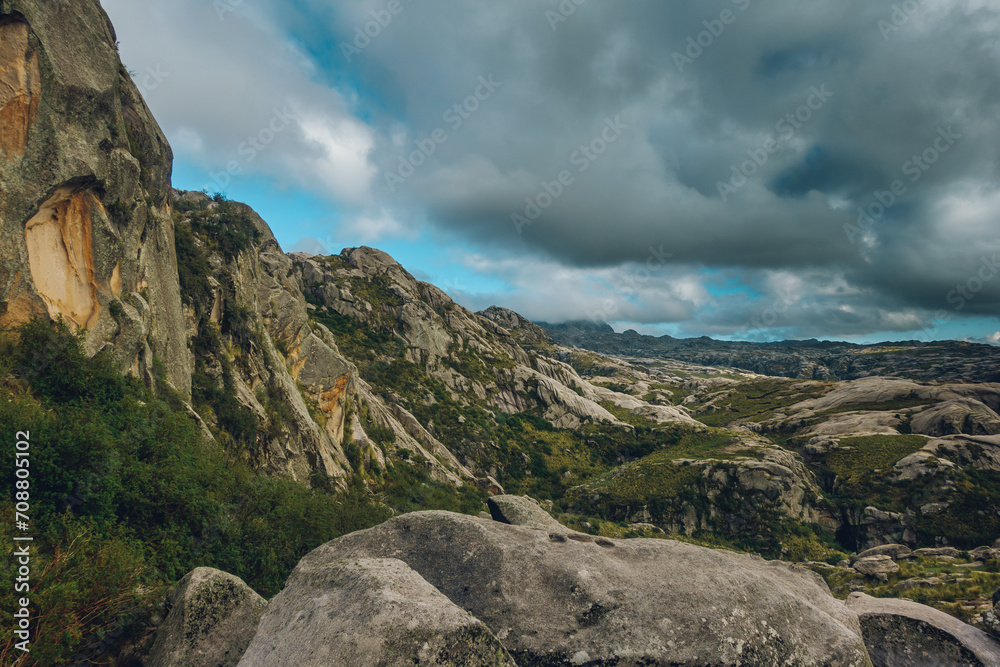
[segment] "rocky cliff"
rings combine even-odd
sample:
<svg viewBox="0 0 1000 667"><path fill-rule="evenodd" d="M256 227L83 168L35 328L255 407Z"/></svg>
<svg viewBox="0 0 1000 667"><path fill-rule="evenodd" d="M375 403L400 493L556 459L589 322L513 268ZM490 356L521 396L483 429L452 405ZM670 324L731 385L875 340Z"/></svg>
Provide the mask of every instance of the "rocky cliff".
<svg viewBox="0 0 1000 667"><path fill-rule="evenodd" d="M106 348L131 372L151 379L154 359L162 360L169 383L184 396L189 396L192 361L187 345L177 277L173 228L169 210L172 151L117 54L114 28L97 2L66 3L25 0L4 0L0 5L0 290L0 326L8 326L38 315L61 319L86 332L87 347L93 352Z"/></svg>

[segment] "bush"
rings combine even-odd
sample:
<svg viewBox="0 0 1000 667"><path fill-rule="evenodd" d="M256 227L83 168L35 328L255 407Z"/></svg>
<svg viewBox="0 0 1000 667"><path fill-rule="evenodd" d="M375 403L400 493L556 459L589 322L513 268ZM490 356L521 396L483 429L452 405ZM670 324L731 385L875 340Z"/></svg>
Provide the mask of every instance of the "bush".
<svg viewBox="0 0 1000 667"><path fill-rule="evenodd" d="M313 548L340 535L385 521L392 513L357 483L334 495L306 488L297 482L260 475L216 447L204 444L197 424L181 409L176 411L132 378L122 377L103 356L87 358L78 339L63 326L34 321L19 327L20 344L9 336L0 340L8 375L0 390L0 425L6 433L31 431L31 523L36 532L33 600L40 615L32 620L36 630L30 664L64 664L85 639L107 630L119 613L140 597L139 587L174 581L198 565L216 567L240 577L266 598L275 595L298 560ZM4 569L0 605L0 649L10 638L9 612L14 609L10 569ZM14 488L14 448L3 448L2 463L7 488ZM0 508L4 531L12 524Z"/></svg>

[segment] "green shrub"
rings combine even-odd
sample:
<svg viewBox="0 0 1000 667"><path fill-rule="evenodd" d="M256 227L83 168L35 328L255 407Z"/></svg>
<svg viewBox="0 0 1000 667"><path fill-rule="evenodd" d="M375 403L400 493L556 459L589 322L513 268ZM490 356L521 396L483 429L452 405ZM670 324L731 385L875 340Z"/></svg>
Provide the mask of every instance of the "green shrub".
<svg viewBox="0 0 1000 667"><path fill-rule="evenodd" d="M87 359L77 338L63 326L34 321L19 328L20 344L0 339L0 349L10 353L7 381L0 389L0 424L5 432L31 431L31 519L38 534L36 564L54 563L32 593L43 615L44 627L32 649L38 664L59 664L85 638L106 629L117 613L138 595L137 583L172 582L198 565L212 566L240 576L254 589L268 597L276 593L295 564L309 550L344 533L377 524L392 514L357 483L335 494L307 489L297 482L260 475L216 447L204 444L197 424L182 410L174 410L133 379L120 376L101 355ZM4 448L1 461L8 489L14 485L13 448ZM12 587L4 584L0 597L1 609L12 609Z"/></svg>

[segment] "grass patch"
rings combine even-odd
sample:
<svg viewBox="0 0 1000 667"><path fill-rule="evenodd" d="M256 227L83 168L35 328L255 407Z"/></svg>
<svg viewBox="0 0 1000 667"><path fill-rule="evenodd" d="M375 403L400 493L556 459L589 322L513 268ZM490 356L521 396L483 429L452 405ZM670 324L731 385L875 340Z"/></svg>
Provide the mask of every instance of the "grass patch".
<svg viewBox="0 0 1000 667"><path fill-rule="evenodd" d="M912 435L876 435L840 439L839 443L842 448L830 452L826 457L826 465L847 484L854 486L863 483L875 471L885 472L901 459L921 449L928 441L927 437Z"/></svg>
<svg viewBox="0 0 1000 667"><path fill-rule="evenodd" d="M722 426L738 420L761 422L771 417L779 410L799 402L822 395L828 388L824 385L808 385L804 387L796 387L801 381L771 379L746 382L735 387L728 396L716 401L716 411L695 415L695 419L710 426Z"/></svg>
<svg viewBox="0 0 1000 667"><path fill-rule="evenodd" d="M829 409L816 413L817 417L856 411L897 411L910 408L928 405L928 400L915 397L877 403L861 403L841 406Z"/></svg>

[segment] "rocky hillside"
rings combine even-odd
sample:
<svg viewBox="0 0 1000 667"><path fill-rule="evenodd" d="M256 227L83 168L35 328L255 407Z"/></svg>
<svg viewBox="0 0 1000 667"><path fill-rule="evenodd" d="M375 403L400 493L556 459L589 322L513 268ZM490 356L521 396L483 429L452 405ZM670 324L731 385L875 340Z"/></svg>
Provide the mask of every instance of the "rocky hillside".
<svg viewBox="0 0 1000 667"><path fill-rule="evenodd" d="M0 223L5 231L5 326L37 316L60 318L84 334L88 353L104 350L123 368L197 419L205 435L255 468L320 489L343 489L357 476L374 492L426 476L445 487L479 493L509 490L533 493L582 518L653 526L673 532L714 534L779 554L789 526L808 525L816 535L836 535L848 549L901 539L919 547L943 541L972 547L996 527L989 475L994 474L990 437L998 432L996 385L941 385L933 390L912 382L787 382L681 360L625 361L561 346L542 329L503 307L472 313L374 248L355 248L327 258L283 253L266 223L245 204L169 188L171 151L114 51L114 31L97 2L73 12L58 3L9 3L2 28L10 35L6 75L24 90L3 107L16 139L3 154ZM865 470L863 484L842 461L857 444L906 453L905 473ZM987 514L973 525L956 519L969 506ZM858 348L855 359L909 359ZM68 124L60 115L72 99L76 111ZM803 343L797 349L844 349Z"/></svg>

